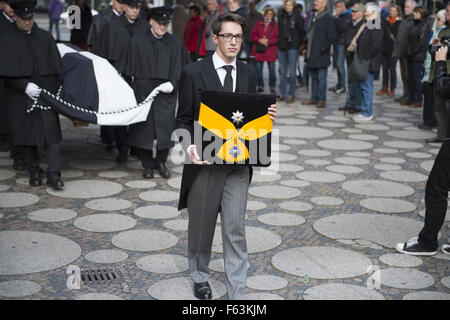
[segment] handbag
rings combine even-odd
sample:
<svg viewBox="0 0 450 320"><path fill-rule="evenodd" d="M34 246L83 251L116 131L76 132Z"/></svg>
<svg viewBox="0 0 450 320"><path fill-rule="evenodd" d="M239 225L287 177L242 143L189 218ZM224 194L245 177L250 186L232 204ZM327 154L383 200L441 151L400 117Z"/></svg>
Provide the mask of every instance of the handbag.
<svg viewBox="0 0 450 320"><path fill-rule="evenodd" d="M352 63L349 69L349 72L350 76L360 81L364 80L367 78L369 70L370 62L370 60L365 60L361 58L357 52L358 51L355 51Z"/></svg>
<svg viewBox="0 0 450 320"><path fill-rule="evenodd" d="M258 42L255 47L255 51L259 53L263 53L266 52L267 48L268 47ZM274 26L274 24L272 24L272 26L267 36L267 38L269 38Z"/></svg>

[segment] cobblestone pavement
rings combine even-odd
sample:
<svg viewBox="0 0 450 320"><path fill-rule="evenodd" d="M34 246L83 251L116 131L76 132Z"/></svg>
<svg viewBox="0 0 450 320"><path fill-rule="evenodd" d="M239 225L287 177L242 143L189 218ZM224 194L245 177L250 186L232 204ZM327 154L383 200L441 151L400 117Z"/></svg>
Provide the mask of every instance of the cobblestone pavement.
<svg viewBox="0 0 450 320"><path fill-rule="evenodd" d="M256 169L251 186L247 214L247 234L249 254L248 282L245 292L247 299L450 299L450 257L439 254L433 257L418 258L396 254L395 245L417 235L423 224L425 183L440 144L426 144L425 139L436 133L418 130L415 123L420 122L422 109L412 109L398 105L388 97L374 97L374 120L366 124L357 124L337 109L345 102L345 94L328 93L326 109L302 106L299 101L308 98L306 89L297 89L296 102L290 106L280 102L276 127L279 131L279 144L274 144L274 159L279 158L279 162L264 170ZM126 164L115 164L116 152L107 152L99 140L98 126L75 128L65 117L62 121L64 141L61 147L64 191L55 192L45 187L29 187L26 172L14 172L8 153L0 153L0 299L193 299L187 264L187 213L176 210L182 168L174 156L180 151L179 144L172 153L174 161L168 163L173 176L168 180L158 177L143 181L140 163L131 156ZM109 268L119 272L120 278L107 284L81 284L81 288L68 288L68 269L94 269ZM226 299L220 232L216 232L211 263L214 298ZM441 244L449 240L448 217L440 235ZM328 86L335 85L335 72L330 69ZM381 85L375 82L375 90Z"/></svg>

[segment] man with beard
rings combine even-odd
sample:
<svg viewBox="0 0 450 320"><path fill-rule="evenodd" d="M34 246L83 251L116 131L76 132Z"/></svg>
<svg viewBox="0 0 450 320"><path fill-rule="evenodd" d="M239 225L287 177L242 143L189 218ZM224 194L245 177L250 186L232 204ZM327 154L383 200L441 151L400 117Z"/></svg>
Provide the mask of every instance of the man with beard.
<svg viewBox="0 0 450 320"><path fill-rule="evenodd" d="M122 55L128 47L132 39L142 33L145 33L148 29L148 23L139 17L141 5L140 0L122 0L122 6L124 13L117 19L113 19L105 24L98 38L98 42L94 46L94 53L107 59L117 70L117 64ZM125 140L127 130L127 126L113 126L115 144L119 154L117 158L117 162L122 163L127 161L129 146ZM131 87L131 78L124 77Z"/></svg>
<svg viewBox="0 0 450 320"><path fill-rule="evenodd" d="M21 0L14 2L11 6L14 11L13 17L17 25L0 38L0 46L8 50L0 50L2 63L0 67L0 77L4 77L8 99L8 113L10 117L11 138L14 145L21 146L24 154L25 164L30 173L29 185L34 186L42 186L41 171L37 147L42 147L46 150L47 164L47 182L53 189L61 190L64 185L60 178L60 157L59 144L62 138L58 114L51 109L47 110L36 109L28 114L27 110L38 96L43 88L53 93L57 92L60 85L59 76L62 64L59 52L53 38L48 32L41 29L34 23L34 9L36 5L36 0Z"/></svg>
<svg viewBox="0 0 450 320"><path fill-rule="evenodd" d="M11 144L9 119L7 109L7 100L3 98L0 102L0 151L3 152L10 150L10 157L14 159L13 166L15 170L24 170L25 166L22 152L20 148ZM8 32L15 27L15 22L13 18L13 10L10 5L12 0L0 0L0 36ZM0 97L6 97L4 79L0 77Z"/></svg>
<svg viewBox="0 0 450 320"><path fill-rule="evenodd" d="M150 28L146 33L134 38L119 65L119 72L134 79L133 86L138 103L142 102L157 86L168 81L176 88L180 79L181 70L182 66L189 63L190 59L182 41L167 32L173 9L166 7L157 7L150 10ZM165 164L172 146L171 135L175 125L175 111L177 96L177 92L175 88L171 93L160 92L153 103L146 122L137 123L130 126L127 135L127 142L136 149L144 169L143 178L153 178L153 170L156 169L163 178L170 178L170 173ZM156 156L153 155L153 149L154 139L158 142Z"/></svg>

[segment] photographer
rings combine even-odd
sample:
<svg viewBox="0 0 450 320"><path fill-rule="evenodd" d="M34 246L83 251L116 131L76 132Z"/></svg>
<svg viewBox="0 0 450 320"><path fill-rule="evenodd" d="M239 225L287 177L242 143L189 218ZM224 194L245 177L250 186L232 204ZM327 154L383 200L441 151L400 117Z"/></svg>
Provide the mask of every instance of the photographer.
<svg viewBox="0 0 450 320"><path fill-rule="evenodd" d="M444 223L446 215L448 203L448 192L450 189L450 139L446 139L442 145L437 155L433 166L427 181L425 192L425 224L418 237L413 238L404 243L399 243L396 247L397 251L405 254L421 256L431 256L436 254L439 246L438 239L438 234ZM450 74L447 70L448 56L448 45L443 45L437 52L435 56L436 63L435 76L437 94L448 103L450 99ZM443 254L450 255L450 244L444 244L440 247Z"/></svg>

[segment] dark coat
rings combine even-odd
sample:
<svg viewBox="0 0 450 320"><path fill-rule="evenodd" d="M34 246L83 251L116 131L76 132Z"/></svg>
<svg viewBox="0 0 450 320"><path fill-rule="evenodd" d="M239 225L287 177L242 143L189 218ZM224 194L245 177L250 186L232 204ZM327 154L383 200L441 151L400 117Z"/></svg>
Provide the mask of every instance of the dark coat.
<svg viewBox="0 0 450 320"><path fill-rule="evenodd" d="M3 97L0 100L0 135L9 135L10 131L9 126L9 121L7 109L7 105L4 79L0 76L0 97ZM4 15L0 10L0 38L3 33L9 32L14 26L14 23L11 23ZM0 61L1 59L1 50L0 52Z"/></svg>
<svg viewBox="0 0 450 320"><path fill-rule="evenodd" d="M94 54L96 50L95 45L97 42L97 40L102 31L102 29L105 24L113 19L121 17L114 13L112 6L108 6L108 7L98 14L93 17L91 23L87 40L87 44L91 47Z"/></svg>
<svg viewBox="0 0 450 320"><path fill-rule="evenodd" d="M410 31L408 41L407 52L407 56L408 60L417 61L424 61L426 57L427 45L427 39L432 29L430 21L427 17L424 19L414 20L414 23Z"/></svg>
<svg viewBox="0 0 450 320"><path fill-rule="evenodd" d="M179 105L176 120L176 128L186 130L190 133L191 141L186 143L189 145L194 144L194 121L198 120L200 105L200 94L199 90L203 89L218 90L223 90L218 76L213 64L211 55L195 63L184 66L182 72L179 89ZM236 63L237 72L236 91L244 93L248 92L252 93L256 92L257 77L256 70L247 64L237 60ZM202 165L185 164L183 170L178 210L180 210L187 207L187 198L189 189L192 183L202 168ZM252 169L249 174L252 175Z"/></svg>
<svg viewBox="0 0 450 320"><path fill-rule="evenodd" d="M278 13L278 34L277 47L282 50L295 49L299 49L302 44L303 44L305 35L304 20L298 11L294 10L292 15L290 17L284 8L281 8Z"/></svg>
<svg viewBox="0 0 450 320"><path fill-rule="evenodd" d="M264 16L260 13L256 11L249 13L246 23L246 28L244 32L244 38L246 43L251 43L253 42L251 38L251 33L254 27L258 21L264 19Z"/></svg>
<svg viewBox="0 0 450 320"><path fill-rule="evenodd" d="M350 10L347 10L339 15L338 17L334 18L335 22L336 31L337 35L337 39L336 44L340 45L344 45L345 42L346 32L348 28L351 23L352 18L351 15Z"/></svg>
<svg viewBox="0 0 450 320"><path fill-rule="evenodd" d="M322 12L315 21L311 18L308 24L307 44L306 59L308 68L327 68L330 64L330 51L331 47L336 41L337 37L335 24L331 15L327 12Z"/></svg>
<svg viewBox="0 0 450 320"><path fill-rule="evenodd" d="M134 77L133 89L138 103L142 102L157 86L165 82L170 81L175 88L172 93L159 93L152 104L152 106L146 121L130 125L126 139L128 144L138 147L142 149L152 150L154 141L156 138L158 149L168 149L174 146L171 137L175 124L175 112L177 97L177 89L181 74L181 69L183 65L190 63L190 58L181 40L169 33L165 34L162 39L155 39L150 28L145 35L141 35L137 37L130 42L129 50L126 54L122 63L118 70L123 74L130 77Z"/></svg>
<svg viewBox="0 0 450 320"><path fill-rule="evenodd" d="M347 63L349 65L351 65L353 59L353 55L354 53L347 50L350 45L352 40L355 36L361 26L364 22L364 19L361 19L355 26L351 20L349 23L346 32L344 40L345 52Z"/></svg>
<svg viewBox="0 0 450 320"><path fill-rule="evenodd" d="M0 77L5 77L6 89L8 100L8 113L10 117L10 124L12 144L17 145L30 145L41 146L59 143L62 138L58 114L52 110L35 110L29 114L25 111L31 106L32 101L25 93L25 89L28 83L32 82L44 89L56 94L60 85L59 76L62 64L60 56L54 40L50 33L39 28L35 23L29 35L17 28L13 28L7 35L1 37L1 41L8 43L8 51L1 59L4 64L0 65Z"/></svg>
<svg viewBox="0 0 450 320"><path fill-rule="evenodd" d="M70 44L71 43L78 46L85 47L87 44L88 37L90 28L92 21L92 15L90 7L86 5L84 5L81 9L81 29L77 29L75 28L71 30L70 40Z"/></svg>
<svg viewBox="0 0 450 320"><path fill-rule="evenodd" d="M381 61L380 57L382 50L383 34L383 30L375 28L370 29L366 27L358 39L357 44L357 52L360 57L364 60L370 60L369 72L375 73L380 70Z"/></svg>
<svg viewBox="0 0 450 320"><path fill-rule="evenodd" d="M395 38L398 32L399 27L401 23L401 20L397 20L392 24L383 19L384 28L383 31L383 54L386 56L391 56L394 48L394 41L391 36L391 33L395 40Z"/></svg>
<svg viewBox="0 0 450 320"><path fill-rule="evenodd" d="M436 80L436 90L437 94L443 98L443 99L448 100L450 99L450 76L448 72L447 71L447 65L445 61L440 61L436 62L436 68L434 76Z"/></svg>
<svg viewBox="0 0 450 320"><path fill-rule="evenodd" d="M394 45L392 56L394 57L401 58L406 58L407 54L407 50L409 38L409 34L411 30L414 23L412 14L408 16L403 18L399 26L396 38Z"/></svg>

